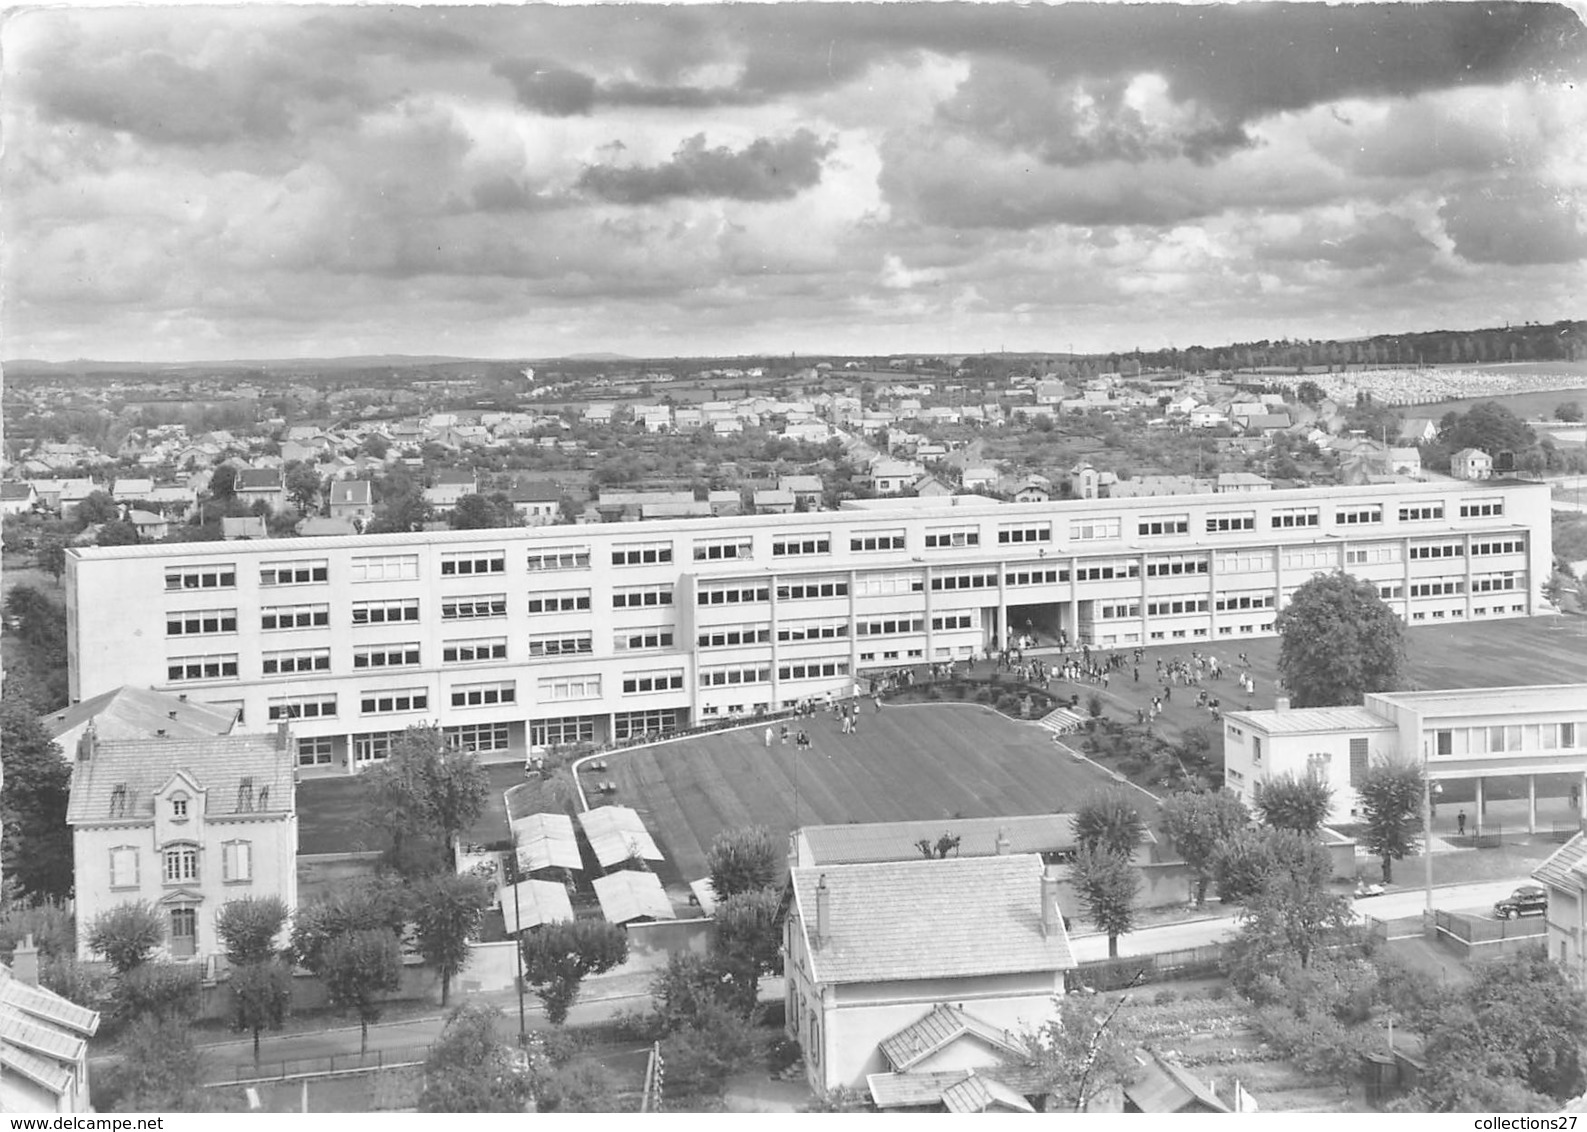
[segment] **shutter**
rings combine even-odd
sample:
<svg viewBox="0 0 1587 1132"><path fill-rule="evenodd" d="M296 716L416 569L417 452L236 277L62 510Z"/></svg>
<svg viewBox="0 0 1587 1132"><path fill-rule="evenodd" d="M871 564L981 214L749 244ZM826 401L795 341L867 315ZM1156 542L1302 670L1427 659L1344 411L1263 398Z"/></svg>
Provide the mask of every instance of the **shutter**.
<svg viewBox="0 0 1587 1132"><path fill-rule="evenodd" d="M235 848L237 859L236 869L234 875L235 879L242 881L251 881L252 877L251 856L251 843L244 841L235 843Z"/></svg>

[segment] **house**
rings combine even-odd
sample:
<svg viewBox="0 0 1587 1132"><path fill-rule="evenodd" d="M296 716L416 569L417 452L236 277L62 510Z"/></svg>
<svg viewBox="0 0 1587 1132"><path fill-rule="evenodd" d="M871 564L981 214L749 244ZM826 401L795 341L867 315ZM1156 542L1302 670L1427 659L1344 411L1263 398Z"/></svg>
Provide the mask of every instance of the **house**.
<svg viewBox="0 0 1587 1132"><path fill-rule="evenodd" d="M1181 1066L1155 1051L1141 1050L1134 1056L1138 1069L1123 1086L1124 1112L1168 1114L1191 1113L1227 1113L1232 1111L1213 1091L1211 1087Z"/></svg>
<svg viewBox="0 0 1587 1132"><path fill-rule="evenodd" d="M615 406L610 403L596 403L588 406L582 414L582 420L586 423L600 425L608 425L612 423L615 410Z"/></svg>
<svg viewBox="0 0 1587 1132"><path fill-rule="evenodd" d="M167 537L169 530L168 520L160 514L137 508L128 508L124 517L137 531L140 541L160 541Z"/></svg>
<svg viewBox="0 0 1587 1132"><path fill-rule="evenodd" d="M372 484L368 481L354 479L334 481L330 484L328 514L330 518L366 523L373 518Z"/></svg>
<svg viewBox="0 0 1587 1132"><path fill-rule="evenodd" d="M28 481L16 482L8 481L0 484L0 515L18 515L30 511L39 504L39 495L34 483Z"/></svg>
<svg viewBox="0 0 1587 1132"><path fill-rule="evenodd" d="M1237 473L1220 473L1216 480L1216 491L1221 494L1238 493L1242 494L1266 492L1273 490L1273 482L1253 473L1235 472Z"/></svg>
<svg viewBox="0 0 1587 1132"><path fill-rule="evenodd" d="M155 486L144 500L149 506L174 512L178 517L197 504L197 492L185 485L172 484Z"/></svg>
<svg viewBox="0 0 1587 1132"><path fill-rule="evenodd" d="M997 471L994 467L983 465L964 468L961 479L962 485L966 490L981 490L993 487L998 482L999 476Z"/></svg>
<svg viewBox="0 0 1587 1132"><path fill-rule="evenodd" d="M174 695L128 685L120 687L41 717L40 721L52 739L66 752L74 751L83 732L91 725L99 739L106 740L207 737L230 734L237 722L237 712L190 700L186 695ZM206 629L201 619L195 621L199 631ZM211 632L223 631L218 620ZM174 624L179 615L173 614L170 620Z"/></svg>
<svg viewBox="0 0 1587 1132"><path fill-rule="evenodd" d="M1039 1027L1051 1015L1054 996L1064 993L1064 972L1074 965L1057 900L1058 880L1047 876L1041 858L1031 853L792 868L783 949L787 988L787 1033L804 1049L809 1083L816 1092L875 1085L866 1079L883 1074L998 1068L1019 1033Z"/></svg>
<svg viewBox="0 0 1587 1132"><path fill-rule="evenodd" d="M922 477L924 470L919 464L910 461L903 461L879 458L872 465L870 474L876 495L900 495Z"/></svg>
<svg viewBox="0 0 1587 1132"><path fill-rule="evenodd" d="M1415 478L1420 478L1422 474L1420 450L1414 447L1389 447L1388 452L1389 463L1392 474L1409 476Z"/></svg>
<svg viewBox="0 0 1587 1132"><path fill-rule="evenodd" d="M1451 474L1455 479L1482 480L1490 479L1493 474L1493 462L1491 456L1479 449L1467 448L1455 453L1451 458Z"/></svg>
<svg viewBox="0 0 1587 1132"><path fill-rule="evenodd" d="M1052 496L1049 488L1029 480L1020 486L1014 493L1014 501L1021 503L1039 502L1044 503L1049 501Z"/></svg>
<svg viewBox="0 0 1587 1132"><path fill-rule="evenodd" d="M1213 407L1207 406L1201 406L1191 410L1189 424L1194 428L1212 428L1228 424L1230 419L1225 413Z"/></svg>
<svg viewBox="0 0 1587 1132"><path fill-rule="evenodd" d="M286 500L283 472L279 469L263 468L240 468L236 470L235 493L237 499L246 505L262 500L274 511L285 508Z"/></svg>
<svg viewBox="0 0 1587 1132"><path fill-rule="evenodd" d="M524 518L528 527L555 524L560 516L562 492L555 484L544 481L532 481L514 484L508 493L509 500L519 515Z"/></svg>
<svg viewBox="0 0 1587 1132"><path fill-rule="evenodd" d="M809 510L819 510L824 496L824 486L820 477L813 475L794 475L779 477L777 490L793 494L798 504Z"/></svg>
<svg viewBox="0 0 1587 1132"><path fill-rule="evenodd" d="M99 1013L79 1005L39 985L39 952L29 935L16 946L9 966L0 965L0 1113L91 1113L87 1040L96 1034L100 1020Z"/></svg>
<svg viewBox="0 0 1587 1132"><path fill-rule="evenodd" d="M223 516L221 523L223 540L267 539L269 535L266 523L262 516Z"/></svg>
<svg viewBox="0 0 1587 1132"><path fill-rule="evenodd" d="M1245 428L1247 432L1263 436L1268 436L1285 430L1291 427L1291 422L1287 413L1261 413L1251 415L1245 419Z"/></svg>
<svg viewBox="0 0 1587 1132"><path fill-rule="evenodd" d="M75 510L76 506L94 492L102 490L103 486L88 478L61 479L58 497L58 506L63 517L69 517Z"/></svg>
<svg viewBox="0 0 1587 1132"><path fill-rule="evenodd" d="M776 489L763 489L753 492L753 504L757 514L788 514L794 512L797 506L797 498L793 492Z"/></svg>
<svg viewBox="0 0 1587 1132"><path fill-rule="evenodd" d="M117 503L149 502L154 489L154 484L152 478L131 478L114 480L110 492Z"/></svg>
<svg viewBox="0 0 1587 1132"><path fill-rule="evenodd" d="M1402 422L1397 439L1406 444L1415 445L1431 442L1437 438L1439 430L1436 422L1429 418L1407 418Z"/></svg>
<svg viewBox="0 0 1587 1132"><path fill-rule="evenodd" d="M1578 982L1587 976L1587 834L1577 833L1535 869L1530 875L1548 891L1548 903L1545 915L1547 953Z"/></svg>
<svg viewBox="0 0 1587 1132"><path fill-rule="evenodd" d="M1062 382L1054 381L1041 381L1035 385L1035 399L1037 404L1047 406L1054 406L1060 404L1067 396L1067 390Z"/></svg>
<svg viewBox="0 0 1587 1132"><path fill-rule="evenodd" d="M67 818L73 834L76 913L85 922L124 902L148 901L158 911L167 930L160 951L173 960L205 960L224 950L214 930L216 914L225 903L236 898L277 896L291 909L297 905L295 786L293 768L297 751L284 722L274 734L101 741L90 727L81 734L75 754ZM91 958L87 933L79 934L79 959Z"/></svg>
<svg viewBox="0 0 1587 1132"><path fill-rule="evenodd" d="M712 515L718 517L739 515L742 510L742 497L739 491L733 490L714 490L708 492L707 501Z"/></svg>
<svg viewBox="0 0 1587 1132"><path fill-rule="evenodd" d="M470 469L441 469L436 473L433 484L424 490L423 497L438 512L445 513L454 509L463 496L478 493L476 473Z"/></svg>
<svg viewBox="0 0 1587 1132"><path fill-rule="evenodd" d="M921 477L913 486L913 490L918 497L925 498L935 498L950 497L954 495L954 489L932 475L928 474Z"/></svg>

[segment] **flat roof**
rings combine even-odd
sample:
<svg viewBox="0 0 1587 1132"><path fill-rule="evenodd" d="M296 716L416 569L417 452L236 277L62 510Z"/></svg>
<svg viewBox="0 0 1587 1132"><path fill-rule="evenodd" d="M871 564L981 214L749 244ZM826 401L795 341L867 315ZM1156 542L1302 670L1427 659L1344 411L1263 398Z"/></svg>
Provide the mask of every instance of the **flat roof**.
<svg viewBox="0 0 1587 1132"><path fill-rule="evenodd" d="M1339 707L1227 712L1224 717L1227 721L1241 723L1269 734L1288 734L1327 731L1395 730L1394 722L1363 707L1343 706Z"/></svg>
<svg viewBox="0 0 1587 1132"><path fill-rule="evenodd" d="M1416 710L1424 714L1443 714L1456 715L1513 713L1517 714L1569 710L1587 713L1587 683L1521 686L1376 693L1368 697Z"/></svg>

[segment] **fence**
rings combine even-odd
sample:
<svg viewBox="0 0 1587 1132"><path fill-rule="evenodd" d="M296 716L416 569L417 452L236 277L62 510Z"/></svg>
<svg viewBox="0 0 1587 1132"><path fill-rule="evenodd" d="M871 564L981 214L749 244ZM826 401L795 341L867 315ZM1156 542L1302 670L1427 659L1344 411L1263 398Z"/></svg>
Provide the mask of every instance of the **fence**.
<svg viewBox="0 0 1587 1132"><path fill-rule="evenodd" d="M1382 919L1370 916L1365 917L1367 931L1373 938L1385 942L1398 939L1421 937L1426 934L1423 915L1419 913L1390 919Z"/></svg>
<svg viewBox="0 0 1587 1132"><path fill-rule="evenodd" d="M377 1071L383 1069L419 1065L426 1061L432 1047L424 1045L370 1051L363 1053L336 1054L323 1057L272 1061L236 1066L232 1079L210 1083L209 1087L310 1077L321 1077Z"/></svg>
<svg viewBox="0 0 1587 1132"><path fill-rule="evenodd" d="M1437 942L1461 958L1466 959L1502 954L1537 946L1543 942L1547 927L1543 917L1509 920L1491 920L1453 912L1437 911L1434 919Z"/></svg>
<svg viewBox="0 0 1587 1132"><path fill-rule="evenodd" d="M1135 956L1086 962L1066 973L1066 989L1070 991L1086 988L1098 991L1109 991L1152 982L1199 978L1220 974L1225 951L1224 945L1209 945L1201 947Z"/></svg>

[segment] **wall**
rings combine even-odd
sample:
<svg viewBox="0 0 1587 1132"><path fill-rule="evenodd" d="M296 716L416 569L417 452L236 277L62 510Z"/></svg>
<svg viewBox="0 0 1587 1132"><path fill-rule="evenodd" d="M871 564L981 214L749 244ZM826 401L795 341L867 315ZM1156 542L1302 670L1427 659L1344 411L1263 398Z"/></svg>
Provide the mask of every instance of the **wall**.
<svg viewBox="0 0 1587 1132"><path fill-rule="evenodd" d="M404 966L401 984L397 990L377 996L380 1002L389 1002L417 1000L440 1004L440 980L430 968L417 964ZM290 1011L296 1013L331 1009L323 981L305 972L295 970L291 990ZM230 998L227 981L204 984L198 1017L207 1020L225 1020L230 1018ZM462 985L459 980L454 986L454 997ZM356 1025L356 1015L348 1014L350 1021Z"/></svg>
<svg viewBox="0 0 1587 1132"><path fill-rule="evenodd" d="M710 919L686 920L629 923L626 927L629 940L629 964L635 966L664 966L671 955L688 952L703 955L708 953L714 940L714 921Z"/></svg>

